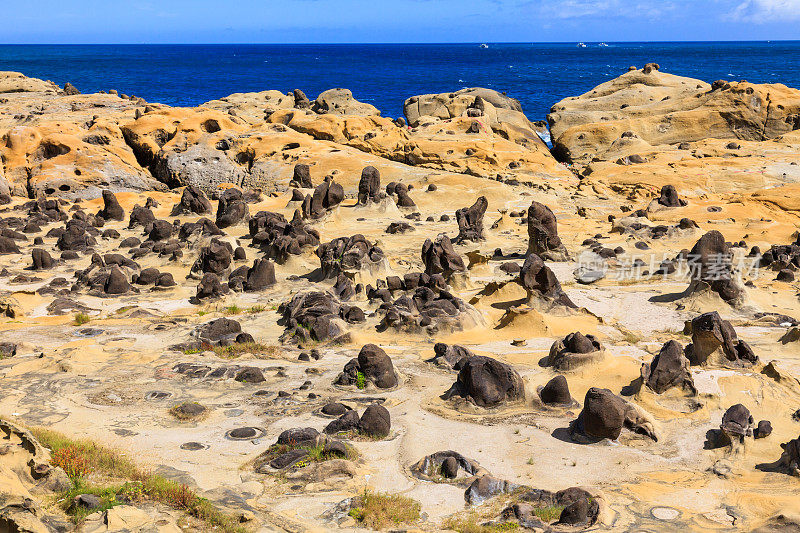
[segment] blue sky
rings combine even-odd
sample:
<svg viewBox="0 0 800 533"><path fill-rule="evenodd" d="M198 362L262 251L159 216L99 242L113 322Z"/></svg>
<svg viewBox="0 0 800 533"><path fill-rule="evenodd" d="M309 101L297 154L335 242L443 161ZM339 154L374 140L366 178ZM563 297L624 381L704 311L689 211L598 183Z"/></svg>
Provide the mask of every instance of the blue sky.
<svg viewBox="0 0 800 533"><path fill-rule="evenodd" d="M800 39L800 0L397 0L176 0L119 2L114 0L29 0L24 2L8 2L3 11L1 43L356 43L379 42L498 42L708 40L767 40Z"/></svg>

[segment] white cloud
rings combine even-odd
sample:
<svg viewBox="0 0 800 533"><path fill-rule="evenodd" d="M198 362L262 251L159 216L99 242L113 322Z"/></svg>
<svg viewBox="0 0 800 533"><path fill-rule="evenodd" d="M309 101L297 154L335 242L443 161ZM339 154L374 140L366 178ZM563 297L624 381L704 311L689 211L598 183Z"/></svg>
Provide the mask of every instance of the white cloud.
<svg viewBox="0 0 800 533"><path fill-rule="evenodd" d="M735 20L740 20L756 22L764 22L780 20L796 20L800 19L800 0L743 0L733 11L728 14L728 18Z"/></svg>

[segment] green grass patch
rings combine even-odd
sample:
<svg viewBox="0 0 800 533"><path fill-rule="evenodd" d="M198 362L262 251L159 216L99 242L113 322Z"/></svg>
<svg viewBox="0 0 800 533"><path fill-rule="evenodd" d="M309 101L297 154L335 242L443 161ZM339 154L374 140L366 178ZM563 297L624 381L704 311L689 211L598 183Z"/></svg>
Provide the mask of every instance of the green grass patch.
<svg viewBox="0 0 800 533"><path fill-rule="evenodd" d="M366 489L353 500L349 514L353 518L362 526L375 530L383 529L390 526L413 523L419 521L421 507L419 502L401 495L377 492Z"/></svg>
<svg viewBox="0 0 800 533"><path fill-rule="evenodd" d="M237 315L243 313L244 311L242 308L235 304L232 305L227 307L223 309L223 314L228 315Z"/></svg>
<svg viewBox="0 0 800 533"><path fill-rule="evenodd" d="M366 378L365 376L361 371L357 372L356 381L356 385L358 389L362 389L362 390L366 388Z"/></svg>
<svg viewBox="0 0 800 533"><path fill-rule="evenodd" d="M266 306L262 305L255 305L248 308L247 311L248 314L255 314L266 311Z"/></svg>
<svg viewBox="0 0 800 533"><path fill-rule="evenodd" d="M73 325L78 326L83 325L89 322L90 318L88 314L81 312L74 314Z"/></svg>
<svg viewBox="0 0 800 533"><path fill-rule="evenodd" d="M546 523L549 523L559 519L563 510L564 510L565 506L558 506L554 506L534 507L533 513L539 518Z"/></svg>

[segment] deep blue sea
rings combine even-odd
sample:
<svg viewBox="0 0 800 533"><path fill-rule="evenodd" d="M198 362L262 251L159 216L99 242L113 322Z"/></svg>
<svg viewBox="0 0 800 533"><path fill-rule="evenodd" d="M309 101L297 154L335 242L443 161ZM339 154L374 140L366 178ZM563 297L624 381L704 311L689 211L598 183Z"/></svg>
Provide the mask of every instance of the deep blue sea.
<svg viewBox="0 0 800 533"><path fill-rule="evenodd" d="M482 49L479 44L257 45L0 45L0 70L20 71L27 75L62 83L69 81L84 92L112 89L170 105L192 106L233 93L275 89L286 92L299 87L312 99L321 91L334 87L349 87L357 99L376 105L385 116L401 116L403 100L411 95L452 91L465 87L481 86L496 89L520 100L527 115L533 120L543 119L551 106L562 98L579 94L626 71L630 64L641 68L647 61L660 63L662 71L699 78L709 82L719 79L782 83L800 88L800 41L783 42L609 43L606 48L589 42L586 48L577 48L575 43L491 44Z"/></svg>

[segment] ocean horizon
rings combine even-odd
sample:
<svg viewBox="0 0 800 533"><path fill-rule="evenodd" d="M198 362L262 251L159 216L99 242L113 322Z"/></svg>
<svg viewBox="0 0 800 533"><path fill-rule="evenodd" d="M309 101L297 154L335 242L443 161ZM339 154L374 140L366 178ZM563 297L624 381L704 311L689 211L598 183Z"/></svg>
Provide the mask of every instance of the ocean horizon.
<svg viewBox="0 0 800 533"><path fill-rule="evenodd" d="M756 83L778 83L800 88L800 72L786 67L800 54L800 41L716 41L610 42L587 42L583 49L574 42L525 43L484 43L352 44L23 44L0 45L0 70L19 71L26 75L52 80L60 85L69 81L85 93L113 89L172 106L194 106L238 92L254 92L274 89L285 93L299 87L312 99L322 91L335 87L349 88L357 99L375 105L384 116L401 117L403 100L413 95L455 91L467 87L485 87L501 91L519 100L530 120L543 120L553 104L566 97L578 95L625 72L630 65L640 67L649 62L659 63L662 71L712 82L718 79L736 81L744 79Z"/></svg>

